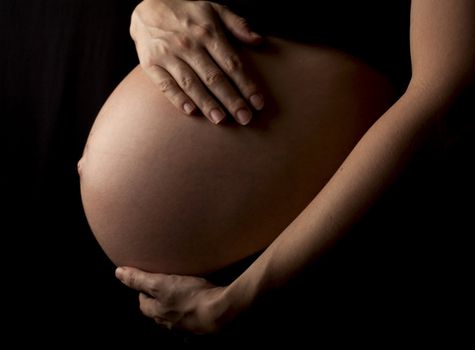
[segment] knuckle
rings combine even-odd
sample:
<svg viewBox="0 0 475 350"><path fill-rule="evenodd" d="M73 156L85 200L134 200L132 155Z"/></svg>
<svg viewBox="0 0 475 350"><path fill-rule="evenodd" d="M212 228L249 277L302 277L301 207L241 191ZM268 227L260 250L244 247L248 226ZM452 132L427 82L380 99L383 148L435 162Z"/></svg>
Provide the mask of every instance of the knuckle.
<svg viewBox="0 0 475 350"><path fill-rule="evenodd" d="M205 65L205 60L203 56L198 54L194 55L193 55L189 58L190 60L190 65L194 66L195 67L201 67Z"/></svg>
<svg viewBox="0 0 475 350"><path fill-rule="evenodd" d="M195 84L195 80L193 77L189 76L183 76L181 79L181 87L186 91L190 91Z"/></svg>
<svg viewBox="0 0 475 350"><path fill-rule="evenodd" d="M211 39L215 34L217 30L216 26L214 23L206 22L208 23L204 23L197 25L194 26L193 29L194 34L198 39L205 40Z"/></svg>
<svg viewBox="0 0 475 350"><path fill-rule="evenodd" d="M192 48L193 46L192 40L188 37L184 35L180 35L175 38L176 42L176 44L179 50L187 50Z"/></svg>
<svg viewBox="0 0 475 350"><path fill-rule="evenodd" d="M236 54L233 54L226 56L224 60L224 67L227 73L233 73L237 71L240 71L242 66L241 62L239 58Z"/></svg>
<svg viewBox="0 0 475 350"><path fill-rule="evenodd" d="M128 283L126 284L133 288L136 288L137 286L137 279L135 274L134 273L130 273L128 277L126 282Z"/></svg>
<svg viewBox="0 0 475 350"><path fill-rule="evenodd" d="M215 85L218 83L220 83L224 78L223 73L218 70L210 70L206 73L205 78L205 82L208 86Z"/></svg>
<svg viewBox="0 0 475 350"><path fill-rule="evenodd" d="M175 83L174 79L170 78L166 78L159 81L158 80L158 85L161 92L163 93L167 93L172 92L175 88Z"/></svg>
<svg viewBox="0 0 475 350"><path fill-rule="evenodd" d="M140 57L140 63L143 69L146 70L152 68L154 65L154 60L152 56L147 54L141 54Z"/></svg>
<svg viewBox="0 0 475 350"><path fill-rule="evenodd" d="M160 296L161 294L162 287L160 283L157 281L153 281L150 286L150 294L153 296Z"/></svg>
<svg viewBox="0 0 475 350"><path fill-rule="evenodd" d="M161 57L164 57L173 55L174 51L174 49L170 46L172 45L166 44L168 45L163 45L155 47L155 57L154 62L157 58Z"/></svg>

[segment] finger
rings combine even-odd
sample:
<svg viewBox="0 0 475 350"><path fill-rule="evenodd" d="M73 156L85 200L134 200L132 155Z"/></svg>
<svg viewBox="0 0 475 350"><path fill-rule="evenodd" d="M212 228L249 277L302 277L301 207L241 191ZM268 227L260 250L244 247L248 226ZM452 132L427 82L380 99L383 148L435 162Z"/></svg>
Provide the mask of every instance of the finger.
<svg viewBox="0 0 475 350"><path fill-rule="evenodd" d="M159 317L153 317L153 320L159 325L168 329L168 330L172 330L173 326L173 323L164 319L163 319Z"/></svg>
<svg viewBox="0 0 475 350"><path fill-rule="evenodd" d="M261 110L264 106L264 100L263 95L259 93L257 85L253 80L248 73L244 71L242 62L232 45L228 41L225 33L217 26L215 36L210 40L205 41L207 50L214 60L220 67L231 79L239 91L256 110ZM227 28L232 31L234 35L243 38L252 38L250 43L258 43L262 41L262 37L255 32L251 31L245 19L235 14L222 5L214 4L213 7Z"/></svg>
<svg viewBox="0 0 475 350"><path fill-rule="evenodd" d="M138 291L146 293L152 296L157 297L161 286L163 286L164 280L166 277L166 275L154 273L149 273L135 268L129 267L119 267L115 270L115 274L118 279L127 286Z"/></svg>
<svg viewBox="0 0 475 350"><path fill-rule="evenodd" d="M257 85L250 76L248 72L245 71L242 61L230 43L225 38L224 34L219 34L219 40L220 45L213 44L209 42L206 48L213 59L219 66L231 79L235 86L239 91L256 110L261 110L264 106L264 99Z"/></svg>
<svg viewBox="0 0 475 350"><path fill-rule="evenodd" d="M183 112L188 115L192 114L195 111L196 107L191 98L185 94L172 76L163 68L157 65L153 65L143 68L146 73L165 96L174 106Z"/></svg>
<svg viewBox="0 0 475 350"><path fill-rule="evenodd" d="M180 314L178 312L174 311L160 302L157 298L151 297L150 295L143 293L139 293L139 303L141 312L146 316L152 318L158 317L162 319L170 321L175 322L180 318Z"/></svg>
<svg viewBox="0 0 475 350"><path fill-rule="evenodd" d="M187 63L181 60L176 60L171 64L166 64L164 65L169 73L174 79L182 90L193 100L195 104L209 120L216 124L222 121L225 117L225 113L217 100L213 96L208 89L203 83L199 77Z"/></svg>
<svg viewBox="0 0 475 350"><path fill-rule="evenodd" d="M252 113L246 102L238 91L233 85L221 68L214 61L204 49L203 49L186 61L196 73L206 87L222 104L233 116L240 124L245 125L251 121Z"/></svg>
<svg viewBox="0 0 475 350"><path fill-rule="evenodd" d="M216 4L212 4L214 9L227 29L239 40L249 44L258 44L262 42L262 36L251 30L247 22L244 18L237 15L231 11L226 7L222 5Z"/></svg>

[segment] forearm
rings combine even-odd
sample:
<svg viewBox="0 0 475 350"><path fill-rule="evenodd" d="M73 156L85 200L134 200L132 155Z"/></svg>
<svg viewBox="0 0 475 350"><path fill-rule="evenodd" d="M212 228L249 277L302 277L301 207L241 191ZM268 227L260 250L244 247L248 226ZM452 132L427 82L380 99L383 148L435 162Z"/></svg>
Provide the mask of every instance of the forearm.
<svg viewBox="0 0 475 350"><path fill-rule="evenodd" d="M474 0L461 0L456 3L446 0L433 1L413 0L411 7L411 53L413 77L407 91L366 133L327 184L307 207L243 274L228 287L227 296L235 310L247 307L259 295L270 289L284 284L306 266L314 261L360 217L400 172L417 149L426 132L434 125L461 89L475 79L475 39Z"/></svg>
<svg viewBox="0 0 475 350"><path fill-rule="evenodd" d="M418 88L411 89L370 128L328 183L309 205L263 253L228 289L229 297L241 303L251 303L258 295L284 284L316 259L352 225L375 201L381 193L393 180L402 169L417 148L426 133L442 112L449 101L444 101Z"/></svg>

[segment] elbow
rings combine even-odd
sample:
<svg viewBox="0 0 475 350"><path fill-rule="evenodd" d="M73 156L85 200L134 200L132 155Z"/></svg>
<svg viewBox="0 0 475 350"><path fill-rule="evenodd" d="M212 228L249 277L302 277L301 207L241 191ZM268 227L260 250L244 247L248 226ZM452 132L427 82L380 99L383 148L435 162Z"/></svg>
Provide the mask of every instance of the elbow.
<svg viewBox="0 0 475 350"><path fill-rule="evenodd" d="M428 65L425 67L414 67L412 77L408 86L408 91L413 91L425 94L434 95L442 101L449 101L458 96L461 92L475 84L475 51L473 55L468 55L455 64L435 66Z"/></svg>

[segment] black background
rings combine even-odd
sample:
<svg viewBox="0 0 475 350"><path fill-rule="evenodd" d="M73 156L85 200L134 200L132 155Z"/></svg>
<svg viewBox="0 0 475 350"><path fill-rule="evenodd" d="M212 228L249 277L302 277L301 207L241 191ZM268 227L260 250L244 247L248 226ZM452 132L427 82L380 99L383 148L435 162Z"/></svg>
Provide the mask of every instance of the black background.
<svg viewBox="0 0 475 350"><path fill-rule="evenodd" d="M153 325L139 314L135 293L130 293L114 279L114 268L101 251L90 232L83 214L80 200L76 164L80 157L90 127L99 109L113 88L137 63L133 42L128 35L128 24L135 1L100 0L22 1L1 1L1 50L2 138L7 140L7 162L1 167L7 181L1 181L6 192L7 222L2 228L3 252L9 274L3 279L9 296L4 299L10 325L24 331L19 341L34 341L46 344L76 342L102 340L109 343L145 340L148 326Z"/></svg>
<svg viewBox="0 0 475 350"><path fill-rule="evenodd" d="M246 315L220 337L184 338L163 332L139 312L136 294L122 286L113 276L114 267L103 254L90 232L82 211L76 167L90 127L100 107L114 87L137 63L133 43L128 34L130 15L137 1L94 0L1 0L0 5L0 109L3 150L7 153L2 160L3 219L1 228L2 252L2 316L8 325L3 334L12 336L17 343L60 344L156 345L216 341L250 344L259 339L266 343L307 339L317 344L325 340L374 340L381 336L386 340L408 339L409 335L419 335L420 339L436 339L448 334L449 327L460 335L465 333L462 317L468 310L468 286L471 257L468 239L475 231L471 217L473 213L474 108L470 100L474 92L469 90L452 108L447 123L430 148L417 157L402 177L368 215L336 249L288 287L269 295L250 315Z"/></svg>

